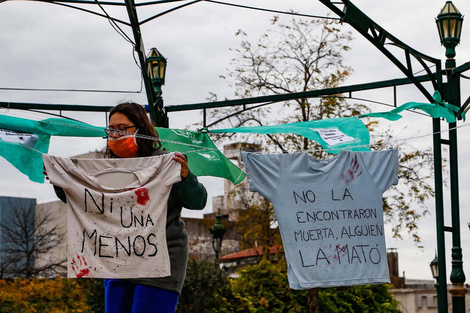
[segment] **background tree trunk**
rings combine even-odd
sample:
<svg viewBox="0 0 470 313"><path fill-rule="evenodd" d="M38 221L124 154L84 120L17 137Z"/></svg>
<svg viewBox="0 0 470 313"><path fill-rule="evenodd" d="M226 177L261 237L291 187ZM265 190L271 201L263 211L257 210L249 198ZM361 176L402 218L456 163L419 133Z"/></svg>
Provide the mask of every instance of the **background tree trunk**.
<svg viewBox="0 0 470 313"><path fill-rule="evenodd" d="M314 288L309 290L307 304L307 313L319 313L319 305L318 292L318 288Z"/></svg>

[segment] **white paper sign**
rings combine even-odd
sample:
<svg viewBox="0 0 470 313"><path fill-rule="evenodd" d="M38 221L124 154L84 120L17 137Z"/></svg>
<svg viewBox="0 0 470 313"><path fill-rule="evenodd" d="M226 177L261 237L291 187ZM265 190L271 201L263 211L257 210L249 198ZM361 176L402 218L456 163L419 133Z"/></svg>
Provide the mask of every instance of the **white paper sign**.
<svg viewBox="0 0 470 313"><path fill-rule="evenodd" d="M347 143L348 142L355 141L356 139L352 137L348 136L342 132L336 127L331 127L333 128L317 129L313 129L313 128L310 130L316 131L320 136L327 144L331 146L339 144Z"/></svg>
<svg viewBox="0 0 470 313"><path fill-rule="evenodd" d="M38 139L38 135L33 134L29 133L22 133L9 130L5 129L0 129L0 138L2 141L14 143L18 143L26 145L32 148L34 147Z"/></svg>

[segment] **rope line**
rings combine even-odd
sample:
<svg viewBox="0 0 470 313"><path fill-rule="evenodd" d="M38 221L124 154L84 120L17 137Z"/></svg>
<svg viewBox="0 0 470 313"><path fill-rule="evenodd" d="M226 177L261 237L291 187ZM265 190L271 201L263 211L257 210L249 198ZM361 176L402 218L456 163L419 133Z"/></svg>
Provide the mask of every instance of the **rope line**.
<svg viewBox="0 0 470 313"><path fill-rule="evenodd" d="M436 132L432 132L427 134L405 138L400 139L390 140L384 143L371 143L363 145L350 146L346 147L349 149L354 148L360 148L376 146L384 145L388 145L399 142L406 142L415 140L435 135L436 134L441 134L453 130L470 126L470 124L462 124L464 125L457 126ZM139 134L135 134L136 138L164 142L184 146L195 148L199 148L199 149L188 151L184 153L191 153L203 151L216 151L220 150L216 148L204 147L203 148L199 145L192 144L175 141L147 135ZM44 123L62 126L70 127L79 129L90 130L96 130L96 126L88 125L90 126L82 125L72 125L58 121L48 121ZM308 150L312 152L337 150L337 148L332 148L330 149L326 148L321 150ZM134 133L130 132L126 132L125 135L134 135ZM41 153L43 153L39 151L34 149L35 148L28 147L28 148ZM21 114L11 114L13 115L22 116ZM105 136L102 138L106 138Z"/></svg>
<svg viewBox="0 0 470 313"><path fill-rule="evenodd" d="M283 11L271 9L242 5L231 3L212 0L203 0L206 2L223 5L241 8L261 11L273 13L285 14L312 18L327 19L340 21L342 19L326 16L322 16L314 15L292 12Z"/></svg>

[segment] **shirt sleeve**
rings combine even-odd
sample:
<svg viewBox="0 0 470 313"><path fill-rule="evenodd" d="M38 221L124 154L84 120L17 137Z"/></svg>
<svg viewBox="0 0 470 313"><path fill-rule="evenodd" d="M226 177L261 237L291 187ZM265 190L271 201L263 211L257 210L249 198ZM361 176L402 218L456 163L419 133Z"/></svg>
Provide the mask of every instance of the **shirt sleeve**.
<svg viewBox="0 0 470 313"><path fill-rule="evenodd" d="M283 154L262 154L242 152L242 157L245 165L250 191L259 193L270 200L272 196L275 193L281 177L282 158Z"/></svg>
<svg viewBox="0 0 470 313"><path fill-rule="evenodd" d="M50 181L52 185L66 189L70 187L70 183L67 173L63 170L63 166L59 159L53 156L47 154L43 154L44 167L46 171Z"/></svg>
<svg viewBox="0 0 470 313"><path fill-rule="evenodd" d="M181 164L173 160L174 153L170 153L168 154L164 154L157 157L161 159L159 174L163 182L166 186L170 186L176 183L181 181Z"/></svg>
<svg viewBox="0 0 470 313"><path fill-rule="evenodd" d="M386 191L391 185L398 185L398 152L396 148L391 150L382 151L366 152L359 152L363 162L373 180L382 192Z"/></svg>

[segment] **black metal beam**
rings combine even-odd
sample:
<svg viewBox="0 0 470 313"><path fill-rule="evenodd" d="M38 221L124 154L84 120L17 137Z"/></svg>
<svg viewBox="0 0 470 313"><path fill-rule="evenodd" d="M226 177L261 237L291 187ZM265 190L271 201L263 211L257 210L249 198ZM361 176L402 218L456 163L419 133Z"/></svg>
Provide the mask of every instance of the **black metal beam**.
<svg viewBox="0 0 470 313"><path fill-rule="evenodd" d="M456 74L460 74L470 69L470 62L466 62L466 63L452 70L452 73Z"/></svg>
<svg viewBox="0 0 470 313"><path fill-rule="evenodd" d="M255 104L269 102L275 102L291 100L302 98L308 98L352 92L391 87L403 85L412 84L413 82L407 78L403 78L377 82L346 86L335 88L295 93L241 99L213 102L189 104L175 105L165 106L166 112L173 112L193 110L249 104ZM114 106L92 105L55 104L23 103L25 102L0 102L0 107L13 109L59 111L72 111L109 112ZM416 77L417 80L421 82L429 81L431 79L426 75Z"/></svg>
<svg viewBox="0 0 470 313"><path fill-rule="evenodd" d="M415 81L422 82L429 81L434 78L434 74L430 77L427 75L418 76L413 80L406 78L397 79L347 86L318 90L277 95L264 96L258 97L211 102L200 103L192 104L172 105L165 107L166 112L174 112L201 109L222 107L270 102L276 102L285 101L303 98L310 98L322 96L342 94L343 93L369 90L397 86L411 84Z"/></svg>
<svg viewBox="0 0 470 313"><path fill-rule="evenodd" d="M72 111L87 112L85 111L92 112L108 112L115 106L87 105L82 105L60 104L46 104L30 103L8 102L0 102L0 107L13 109L30 110L36 110L59 111Z"/></svg>
<svg viewBox="0 0 470 313"><path fill-rule="evenodd" d="M330 0L318 0L329 8L335 13L345 22L349 24L368 40L391 61L409 78L428 100L429 102L433 102L432 94L418 81L414 77L414 71L412 67L411 58L412 56L430 76L432 72L426 62L432 63L436 68L437 75L431 81L435 90L439 90L442 94L442 86L441 61L432 57L426 55L412 48L390 34L366 15L348 0L342 0L343 10L338 7L339 2L333 2ZM389 47L393 46L403 50L405 61L404 63L397 59L389 49Z"/></svg>
<svg viewBox="0 0 470 313"><path fill-rule="evenodd" d="M150 115L153 122L160 126L157 122L157 117L155 105L156 105L157 99L151 80L148 74L147 69L145 50L140 28L135 4L134 0L125 0L127 10L133 33L135 41L134 49L138 56L139 62L147 97L147 99L150 109Z"/></svg>

